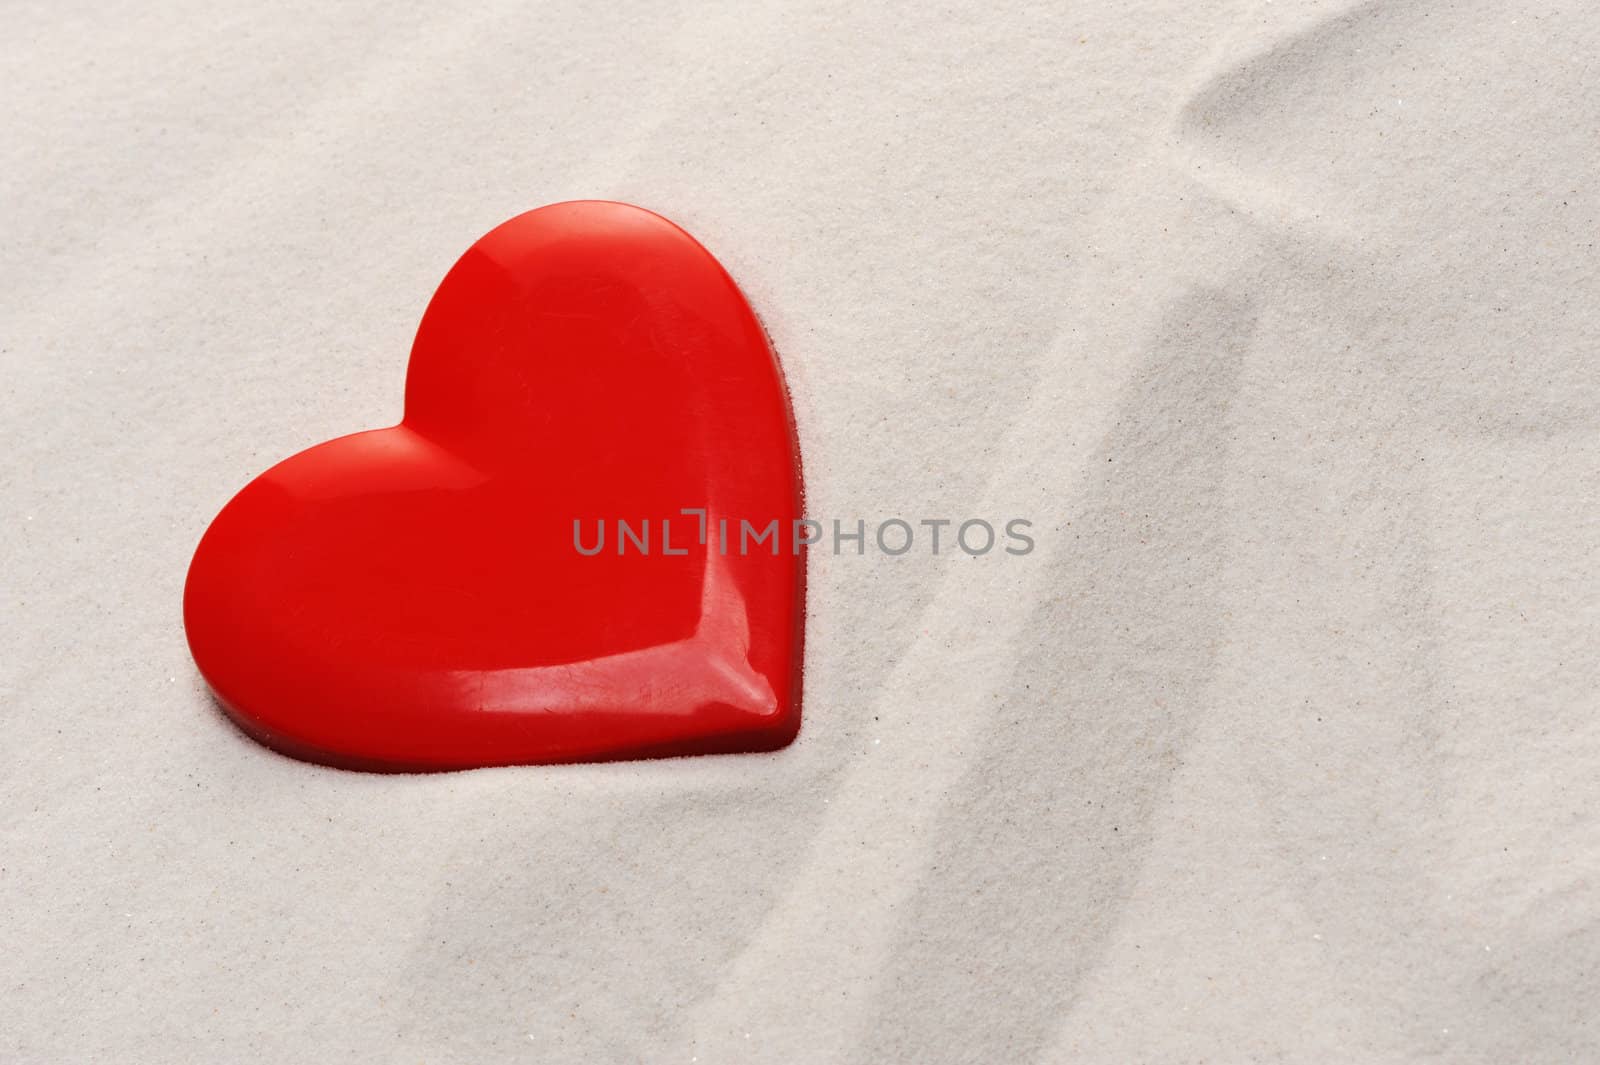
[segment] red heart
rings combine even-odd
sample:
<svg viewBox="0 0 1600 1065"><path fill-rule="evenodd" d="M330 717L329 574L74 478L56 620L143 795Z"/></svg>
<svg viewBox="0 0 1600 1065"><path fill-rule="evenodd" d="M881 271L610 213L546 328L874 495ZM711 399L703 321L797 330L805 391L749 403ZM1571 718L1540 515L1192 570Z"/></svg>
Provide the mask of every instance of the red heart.
<svg viewBox="0 0 1600 1065"><path fill-rule="evenodd" d="M479 240L448 273L423 317L411 355L402 423L329 441L281 462L244 488L220 513L199 543L185 587L185 623L195 662L225 708L250 735L295 757L356 768L416 770L778 749L798 731L804 570L792 532L802 504L798 456L786 392L764 331L726 271L691 236L659 216L625 204L585 201L546 206L508 221ZM739 542L743 521L758 533L775 519L777 540ZM591 556L578 551L574 520L587 551L604 522L605 549ZM617 520L627 520L635 538L619 538ZM649 521L649 554L638 544Z"/></svg>

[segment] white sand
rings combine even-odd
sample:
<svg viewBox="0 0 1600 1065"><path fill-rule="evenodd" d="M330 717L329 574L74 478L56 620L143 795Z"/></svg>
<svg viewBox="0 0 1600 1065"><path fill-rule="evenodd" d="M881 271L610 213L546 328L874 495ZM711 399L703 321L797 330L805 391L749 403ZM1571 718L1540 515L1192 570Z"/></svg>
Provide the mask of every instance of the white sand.
<svg viewBox="0 0 1600 1065"><path fill-rule="evenodd" d="M586 5L310 3L275 11L192 1L125 10L40 1L9 6L1 39L1 629L0 1059L9 1062L1580 1062L1600 1060L1600 370L1600 183L1600 14L1592 4L1152 2L875 13L871 4ZM813 514L847 518L1032 515L1042 530L1032 557L812 557L803 735L778 755L388 778L305 766L253 745L214 711L188 657L178 611L187 558L209 518L251 474L316 440L395 420L415 321L445 268L482 231L523 209L573 196L629 199L674 217L724 259L770 327L794 390Z"/></svg>

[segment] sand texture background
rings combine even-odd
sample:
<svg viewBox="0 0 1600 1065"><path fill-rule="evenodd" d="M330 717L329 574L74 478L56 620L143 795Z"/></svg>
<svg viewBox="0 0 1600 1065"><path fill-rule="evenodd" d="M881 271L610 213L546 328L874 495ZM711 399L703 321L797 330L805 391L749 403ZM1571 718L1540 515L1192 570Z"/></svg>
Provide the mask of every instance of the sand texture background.
<svg viewBox="0 0 1600 1065"><path fill-rule="evenodd" d="M1600 372L1600 8L1591 3L1106 1L1033 5L346 3L32 3L6 6L0 114L0 577L0 1061L15 1062L1555 1063L1600 1061ZM812 514L828 518L1031 515L1040 547L1028 558L811 557L804 730L777 755L379 777L306 766L250 743L213 708L186 652L179 607L187 560L208 520L251 475L320 439L396 420L412 331L440 276L474 238L520 210L583 196L634 201L680 222L721 258L767 323L793 389Z"/></svg>

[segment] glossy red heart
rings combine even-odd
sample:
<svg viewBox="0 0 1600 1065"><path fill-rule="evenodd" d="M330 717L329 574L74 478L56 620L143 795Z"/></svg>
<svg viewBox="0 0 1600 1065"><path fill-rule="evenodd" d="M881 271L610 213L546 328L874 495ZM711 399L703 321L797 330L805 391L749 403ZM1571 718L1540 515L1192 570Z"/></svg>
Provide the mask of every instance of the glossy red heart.
<svg viewBox="0 0 1600 1065"><path fill-rule="evenodd" d="M777 749L798 730L804 566L789 531L802 511L798 454L786 391L763 329L727 272L690 235L657 215L625 204L584 201L547 206L510 220L480 239L447 274L423 317L411 355L402 423L329 441L281 462L244 488L211 523L193 558L184 595L185 625L196 664L226 710L253 737L294 756L351 768L418 770ZM775 519L781 543L721 544L721 521L762 529ZM637 535L649 522L649 554ZM605 549L591 551L603 523Z"/></svg>

